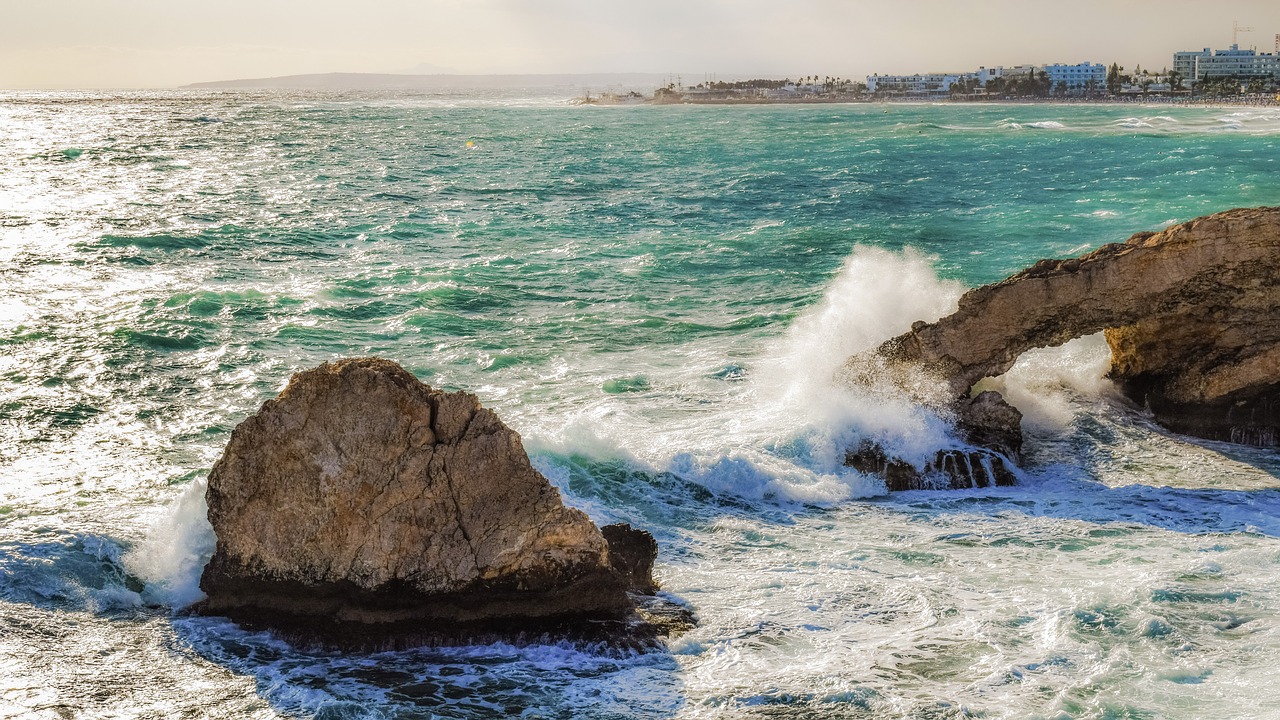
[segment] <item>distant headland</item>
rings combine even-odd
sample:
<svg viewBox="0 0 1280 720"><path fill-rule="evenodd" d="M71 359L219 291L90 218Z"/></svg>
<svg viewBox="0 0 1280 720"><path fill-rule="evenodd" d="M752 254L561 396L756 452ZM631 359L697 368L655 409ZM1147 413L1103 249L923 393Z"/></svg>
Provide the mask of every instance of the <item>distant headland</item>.
<svg viewBox="0 0 1280 720"><path fill-rule="evenodd" d="M654 88L663 85L669 76L665 74L635 73L546 74L495 74L489 75L344 73L336 72L202 82L185 85L183 89L237 89L346 91L471 89L480 88L492 89L515 88L560 87L580 92L584 87L627 87Z"/></svg>

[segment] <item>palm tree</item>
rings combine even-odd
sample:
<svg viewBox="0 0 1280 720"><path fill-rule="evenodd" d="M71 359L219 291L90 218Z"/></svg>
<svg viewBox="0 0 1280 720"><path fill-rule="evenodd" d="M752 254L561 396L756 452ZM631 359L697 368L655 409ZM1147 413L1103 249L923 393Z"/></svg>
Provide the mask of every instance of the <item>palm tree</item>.
<svg viewBox="0 0 1280 720"><path fill-rule="evenodd" d="M1106 80L1107 89L1109 93L1113 95L1118 94L1122 83L1120 73L1124 69L1114 62L1108 70Z"/></svg>

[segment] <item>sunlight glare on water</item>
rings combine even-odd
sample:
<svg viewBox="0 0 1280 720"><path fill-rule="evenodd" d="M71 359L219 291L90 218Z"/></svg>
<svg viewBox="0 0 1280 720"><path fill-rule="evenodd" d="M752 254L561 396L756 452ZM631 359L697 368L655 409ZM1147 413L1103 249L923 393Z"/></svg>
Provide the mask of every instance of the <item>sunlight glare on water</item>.
<svg viewBox="0 0 1280 720"><path fill-rule="evenodd" d="M939 413L891 394L851 390L835 380L848 357L952 309L964 288L997 280L1043 257L1062 257L1228 207L1277 204L1280 116L1274 109L1018 106L569 107L562 99L527 91L395 96L203 92L0 94L0 101L0 561L0 714L43 718L141 716L388 718L1266 717L1280 707L1272 671L1280 660L1280 497L1275 453L1191 442L1161 431L1108 387L1106 343L1095 337L1028 354L996 384L1026 414L1028 472L1017 488L885 494L883 481L843 467L843 449L865 437L923 457L954 439ZM564 645L490 645L361 655L302 650L217 619L183 615L213 542L203 508L203 481L234 426L283 387L291 373L337 357L372 354L397 360L432 386L470 389L523 435L537 467L598 523L626 521L655 533L664 590L696 610L701 625L651 654Z"/></svg>

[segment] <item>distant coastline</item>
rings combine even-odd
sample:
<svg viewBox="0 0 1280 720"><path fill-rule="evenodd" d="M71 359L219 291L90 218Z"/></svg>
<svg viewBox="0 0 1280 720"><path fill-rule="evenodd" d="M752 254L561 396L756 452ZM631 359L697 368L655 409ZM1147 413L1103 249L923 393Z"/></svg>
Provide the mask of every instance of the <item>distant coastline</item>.
<svg viewBox="0 0 1280 720"><path fill-rule="evenodd" d="M576 105L761 105L784 104L875 104L886 103L979 105L986 104L1124 105L1159 105L1189 107L1243 106L1248 107L1280 107L1280 94L1269 92L1216 95L1198 95L1190 92L1172 93L1137 93L1063 95L994 93L983 91L924 97L890 93L869 92L866 85L835 79L801 85L790 81L761 80L685 87L668 84L647 95L632 91L624 94L609 92L592 95L588 93L573 100Z"/></svg>
<svg viewBox="0 0 1280 720"><path fill-rule="evenodd" d="M668 75L643 73L544 74L498 74L488 75L430 74L329 73L307 74L201 82L184 85L179 89L239 89L351 91L374 90L395 90L486 89L536 87L557 87L572 88L579 91L587 87L624 87L657 88L667 81Z"/></svg>
<svg viewBox="0 0 1280 720"><path fill-rule="evenodd" d="M1231 98L1143 97L1097 98L1032 98L944 99L883 98L864 96L860 97L808 97L786 98L751 97L725 98L690 98L679 100L654 101L651 97L641 101L613 101L608 98L574 98L574 104L599 106L648 105L666 106L675 105L721 105L725 106L857 104L864 105L888 104L897 105L944 105L967 106L998 105L1064 105L1069 106L1094 105L1160 105L1176 107L1200 107L1215 108L1238 107L1280 107L1280 99L1273 97L1240 96Z"/></svg>
<svg viewBox="0 0 1280 720"><path fill-rule="evenodd" d="M932 98L915 98L874 94L849 82L800 86L797 92L782 92L751 88L711 92L698 88L677 88L670 83L670 75L639 73L465 75L444 74L321 73L192 83L178 88L186 90L269 90L338 92L507 90L541 88L565 93L569 103L598 106L643 105L720 105L731 106L861 104L952 104L956 105L1009 104L1060 105L1162 105L1178 107L1280 107L1280 97L1270 93L1213 97L1184 95L1136 94L1088 97L1055 97L972 95ZM637 88L641 90L596 90L592 88Z"/></svg>

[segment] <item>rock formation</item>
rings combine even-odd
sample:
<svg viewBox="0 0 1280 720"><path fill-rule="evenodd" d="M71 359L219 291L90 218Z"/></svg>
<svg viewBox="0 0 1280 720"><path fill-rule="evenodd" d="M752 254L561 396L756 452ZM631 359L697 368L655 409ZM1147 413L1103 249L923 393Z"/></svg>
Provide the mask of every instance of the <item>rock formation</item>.
<svg viewBox="0 0 1280 720"><path fill-rule="evenodd" d="M972 386L981 379L1005 373L1025 350L1061 344L1077 337L1104 331L1113 353L1110 376L1131 399L1149 408L1158 422L1173 430L1203 438L1275 447L1280 419L1280 208L1236 209L1154 232L1138 233L1122 244L1111 244L1073 260L1044 260L1000 282L974 289L960 298L958 311L934 323L916 323L910 331L881 345L878 356L946 380L959 407L968 401ZM981 437L990 421L968 422L960 409L960 427ZM999 447L1002 442L977 439L977 444Z"/></svg>
<svg viewBox="0 0 1280 720"><path fill-rule="evenodd" d="M216 552L204 570L200 585L208 597L198 610L259 625L361 634L372 628L446 634L535 630L582 619L624 621L634 609L629 591L651 592L655 544L649 534L623 525L606 531L620 542L616 557L603 533L582 512L564 506L557 491L531 466L518 436L467 392L444 393L424 385L397 364L374 357L341 361L296 374L282 393L235 429L224 453L210 472L207 495L209 519L217 536Z"/></svg>
<svg viewBox="0 0 1280 720"><path fill-rule="evenodd" d="M658 548L655 540L649 532L633 528L628 524L615 524L602 527L602 533L609 547L609 554L611 566L628 584L633 590L647 594L653 594L658 588L652 577L653 568Z"/></svg>
<svg viewBox="0 0 1280 720"><path fill-rule="evenodd" d="M918 489L962 489L1013 485L1017 481L1013 468L1020 462L1022 439L1020 424L1022 415L994 391L985 391L970 399L956 403L952 410L968 447L940 449L921 469L899 458L889 456L878 444L866 441L846 452L845 464L863 473L879 475L885 479L887 490L896 491Z"/></svg>

